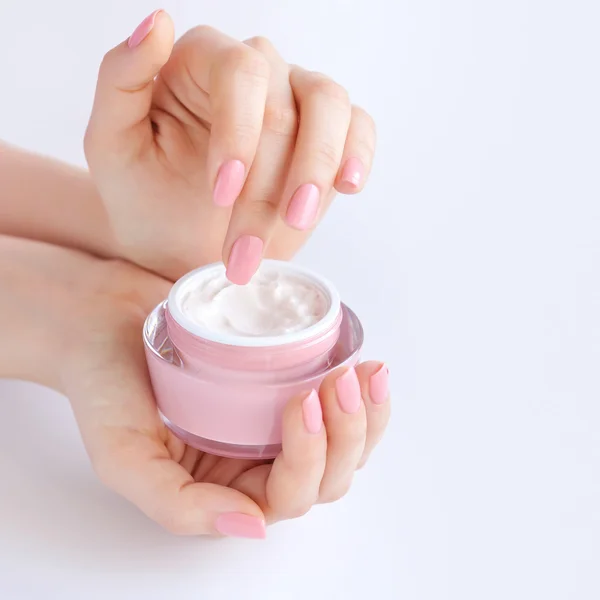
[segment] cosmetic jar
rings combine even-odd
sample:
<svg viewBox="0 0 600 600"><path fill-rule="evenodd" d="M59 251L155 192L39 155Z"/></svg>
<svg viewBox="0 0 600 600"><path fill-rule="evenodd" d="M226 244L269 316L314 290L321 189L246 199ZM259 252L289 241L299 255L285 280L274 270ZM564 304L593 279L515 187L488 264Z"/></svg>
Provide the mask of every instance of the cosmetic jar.
<svg viewBox="0 0 600 600"><path fill-rule="evenodd" d="M143 335L149 372L158 408L166 426L189 446L216 455L233 458L272 459L281 451L283 411L288 401L297 394L319 388L322 381L332 370L342 366L354 366L358 361L363 341L363 329L356 315L340 301L339 293L327 280L312 272L288 262L264 260L259 270L260 276L268 282L282 277L299 282L319 301L320 311L317 319L305 327L290 327L285 332L247 333L211 328L191 317L185 306L194 291L217 278L224 279L225 267L220 262L193 271L175 283L167 299L156 307L145 322ZM234 308L242 319L252 312L239 302ZM260 305L267 318L274 298ZM286 298L289 305L295 305L296 298Z"/></svg>

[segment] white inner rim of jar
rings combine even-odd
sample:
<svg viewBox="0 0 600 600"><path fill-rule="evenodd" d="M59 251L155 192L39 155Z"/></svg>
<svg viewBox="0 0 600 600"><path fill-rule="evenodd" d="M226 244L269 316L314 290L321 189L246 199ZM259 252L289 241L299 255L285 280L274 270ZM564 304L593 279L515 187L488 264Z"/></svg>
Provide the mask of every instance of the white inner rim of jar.
<svg viewBox="0 0 600 600"><path fill-rule="evenodd" d="M182 302L190 290L194 289L203 279L212 277L225 272L225 266L221 263L216 263L199 268L187 274L174 284L168 297L168 309L175 322L195 336L211 341L226 345L249 347L267 347L291 344L312 338L327 330L333 326L340 312L341 302L339 294L332 284L324 278L307 269L284 261L270 260L263 260L261 264L261 270L267 272L275 272L301 278L318 287L322 292L328 304L328 308L323 318L316 323L304 329L275 336L243 336L213 331L202 326L191 319L182 311Z"/></svg>

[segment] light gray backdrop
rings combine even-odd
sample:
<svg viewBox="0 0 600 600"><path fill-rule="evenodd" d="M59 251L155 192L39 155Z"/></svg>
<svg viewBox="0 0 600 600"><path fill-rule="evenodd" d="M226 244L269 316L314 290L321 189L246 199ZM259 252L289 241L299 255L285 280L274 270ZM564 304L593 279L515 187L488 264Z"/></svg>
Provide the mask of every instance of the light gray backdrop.
<svg viewBox="0 0 600 600"><path fill-rule="evenodd" d="M600 166L599 5L594 0L416 1L374 0L164 1L180 33L196 24L209 23L239 38L260 34L270 37L288 60L334 75L378 120L380 138L378 158L368 190L357 198L340 198L299 260L329 275L364 321L368 337L365 356L388 360L393 374L395 415L387 437L347 498L335 505L317 508L303 519L275 526L264 543L230 540L216 542L170 537L94 481L65 399L23 383L0 382L0 598L185 598L278 600L364 598L415 600L590 600L600 598ZM128 36L142 18L157 7L150 1L3 0L0 5L0 138L82 164L81 143L94 88L97 65L106 50Z"/></svg>

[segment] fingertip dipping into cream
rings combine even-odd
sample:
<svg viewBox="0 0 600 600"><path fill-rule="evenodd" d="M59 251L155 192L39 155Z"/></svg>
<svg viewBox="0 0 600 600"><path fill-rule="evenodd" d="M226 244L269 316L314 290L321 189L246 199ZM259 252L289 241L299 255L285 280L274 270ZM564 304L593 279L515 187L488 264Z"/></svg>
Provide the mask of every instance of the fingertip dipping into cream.
<svg viewBox="0 0 600 600"><path fill-rule="evenodd" d="M264 246L263 242L259 237L250 235L241 235L235 242L232 247L229 258L226 271L226 275L230 282L239 285L247 285L260 266Z"/></svg>

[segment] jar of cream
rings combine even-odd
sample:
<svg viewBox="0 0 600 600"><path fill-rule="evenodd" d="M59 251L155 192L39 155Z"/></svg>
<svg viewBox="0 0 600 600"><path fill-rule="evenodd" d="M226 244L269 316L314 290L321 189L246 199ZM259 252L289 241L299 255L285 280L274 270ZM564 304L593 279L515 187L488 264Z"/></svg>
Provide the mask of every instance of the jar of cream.
<svg viewBox="0 0 600 600"><path fill-rule="evenodd" d="M240 287L227 281L224 264L213 264L192 271L174 285L167 299L147 317L143 333L149 371L158 407L165 424L181 439L194 448L224 457L262 459L274 458L281 451L282 415L286 403L296 394L318 388L329 372L341 366L355 366L363 341L362 326L354 313L340 301L339 293L328 281L306 269L281 261L265 260L249 284Z"/></svg>

